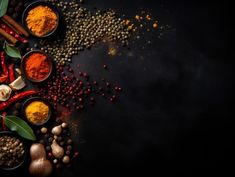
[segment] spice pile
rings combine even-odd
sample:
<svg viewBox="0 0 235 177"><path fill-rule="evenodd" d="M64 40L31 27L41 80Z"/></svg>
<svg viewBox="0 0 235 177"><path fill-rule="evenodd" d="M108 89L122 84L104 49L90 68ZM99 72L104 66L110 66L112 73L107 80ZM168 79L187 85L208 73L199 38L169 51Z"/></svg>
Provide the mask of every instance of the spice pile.
<svg viewBox="0 0 235 177"><path fill-rule="evenodd" d="M40 5L34 8L29 11L26 19L27 27L31 30L34 35L41 37L46 35L55 29L57 25L58 19L56 13L50 8L49 7Z"/></svg>
<svg viewBox="0 0 235 177"><path fill-rule="evenodd" d="M25 152L23 144L18 138L10 136L1 136L0 139L0 166L4 167L5 168L11 168L15 167L24 161Z"/></svg>
<svg viewBox="0 0 235 177"><path fill-rule="evenodd" d="M41 124L45 122L49 117L49 110L50 112L48 105L47 106L44 102L40 101L34 101L30 103L29 104L25 109L25 113L26 117L28 120L30 122L34 124Z"/></svg>
<svg viewBox="0 0 235 177"><path fill-rule="evenodd" d="M31 79L38 81L40 81L46 78L48 75L50 71L50 67L51 67L49 63L48 59L46 55L40 52L33 52L26 58L25 65L25 69L24 69L26 73L27 77L29 77Z"/></svg>
<svg viewBox="0 0 235 177"><path fill-rule="evenodd" d="M73 55L78 54L78 52L91 47L96 43L100 41L107 41L111 42L118 41L124 45L128 45L128 39L130 36L130 32L125 24L122 19L117 17L115 11L109 11L105 12L97 11L94 15L88 10L82 7L79 7L77 1L66 2L68 1L46 0L62 9L63 16L65 20L66 24L66 29L64 37L51 42L49 41L41 41L41 44L47 44L40 49L52 55L54 59L57 64L63 64L70 63Z"/></svg>

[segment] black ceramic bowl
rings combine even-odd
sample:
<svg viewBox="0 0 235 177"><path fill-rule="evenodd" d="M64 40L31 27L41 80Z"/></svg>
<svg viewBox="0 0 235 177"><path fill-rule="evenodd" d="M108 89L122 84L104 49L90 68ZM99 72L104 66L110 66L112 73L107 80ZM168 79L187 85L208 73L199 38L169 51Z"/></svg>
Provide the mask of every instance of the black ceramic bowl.
<svg viewBox="0 0 235 177"><path fill-rule="evenodd" d="M53 62L52 60L47 54L40 50L33 50L27 53L22 57L21 64L21 70L26 79L28 80L35 83L40 83L45 81L49 79L48 78L51 76L53 69ZM48 75L44 78L40 80L34 79L28 76L26 71L25 68L26 61L28 57L32 54L34 53L40 53L46 56L49 64L50 70L48 73Z"/></svg>
<svg viewBox="0 0 235 177"><path fill-rule="evenodd" d="M0 132L0 137L7 136L14 137L20 140L20 142L23 144L24 152L25 150L24 155L21 161L22 162L20 162L15 166L11 167L1 166L0 164L0 169L6 170L10 171L8 170L14 170L22 166L24 163L26 159L26 153L27 155L26 150L25 142L22 140L23 139L19 137L16 133L8 131L2 131L4 132Z"/></svg>
<svg viewBox="0 0 235 177"><path fill-rule="evenodd" d="M22 22L27 31L33 36L39 38L45 38L53 36L57 33L60 22L60 13L56 6L55 6L48 2L42 1L37 1L30 3L25 9L23 12L22 18ZM38 36L33 33L28 27L26 20L27 16L29 11L38 6L41 6L39 5L50 7L48 8L52 9L55 14L56 14L57 18L57 24L55 28L53 30L46 34L42 36Z"/></svg>
<svg viewBox="0 0 235 177"><path fill-rule="evenodd" d="M26 121L32 125L37 126L41 126L45 124L50 120L52 113L52 107L51 105L46 99L38 97L34 97L30 98L23 103L22 108L22 113ZM35 123L29 120L26 115L26 109L28 105L35 101L39 101L42 102L48 106L49 108L49 112L46 120L40 123Z"/></svg>

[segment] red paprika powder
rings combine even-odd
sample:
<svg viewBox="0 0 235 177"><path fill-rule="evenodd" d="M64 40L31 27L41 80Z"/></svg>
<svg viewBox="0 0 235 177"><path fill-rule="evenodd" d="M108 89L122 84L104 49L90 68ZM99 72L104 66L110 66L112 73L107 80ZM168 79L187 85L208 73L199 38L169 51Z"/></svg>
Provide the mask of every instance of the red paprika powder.
<svg viewBox="0 0 235 177"><path fill-rule="evenodd" d="M43 54L38 52L37 52L30 54L26 60L25 65L25 71L28 77L34 80L38 80L39 81L44 79L49 75L50 69L50 64L46 55Z"/></svg>

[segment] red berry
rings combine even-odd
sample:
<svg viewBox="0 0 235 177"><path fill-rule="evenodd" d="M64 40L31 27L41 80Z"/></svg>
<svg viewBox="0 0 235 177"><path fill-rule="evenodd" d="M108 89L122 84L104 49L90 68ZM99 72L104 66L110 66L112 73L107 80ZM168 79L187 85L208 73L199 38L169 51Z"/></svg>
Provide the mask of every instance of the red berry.
<svg viewBox="0 0 235 177"><path fill-rule="evenodd" d="M108 69L108 66L104 64L103 67L104 69Z"/></svg>
<svg viewBox="0 0 235 177"><path fill-rule="evenodd" d="M49 159L50 158L54 157L53 156L53 155L50 151L48 154Z"/></svg>
<svg viewBox="0 0 235 177"><path fill-rule="evenodd" d="M75 152L73 156L74 158L79 157L80 153L78 152L79 151Z"/></svg>

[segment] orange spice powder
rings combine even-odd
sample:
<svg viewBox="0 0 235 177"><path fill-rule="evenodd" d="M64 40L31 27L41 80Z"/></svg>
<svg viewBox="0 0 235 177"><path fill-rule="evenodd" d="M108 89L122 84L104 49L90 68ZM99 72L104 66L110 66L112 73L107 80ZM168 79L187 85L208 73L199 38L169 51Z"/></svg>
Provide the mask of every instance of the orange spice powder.
<svg viewBox="0 0 235 177"><path fill-rule="evenodd" d="M49 33L53 30L54 30L57 24L57 20L58 21L56 13L50 8L49 7L40 5L41 6L38 6L29 11L26 20L28 28L35 34L35 35L40 37L45 35Z"/></svg>
<svg viewBox="0 0 235 177"><path fill-rule="evenodd" d="M48 75L50 71L50 65L47 58L44 54L40 53L32 53L26 60L25 65L25 69L27 76L31 78L32 79L37 80L41 80L45 79Z"/></svg>

